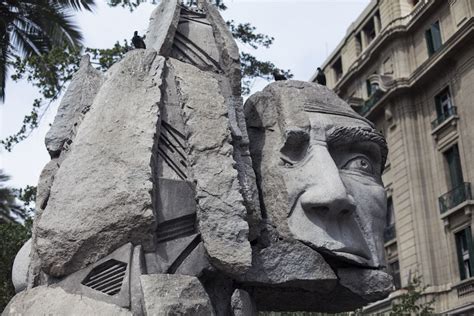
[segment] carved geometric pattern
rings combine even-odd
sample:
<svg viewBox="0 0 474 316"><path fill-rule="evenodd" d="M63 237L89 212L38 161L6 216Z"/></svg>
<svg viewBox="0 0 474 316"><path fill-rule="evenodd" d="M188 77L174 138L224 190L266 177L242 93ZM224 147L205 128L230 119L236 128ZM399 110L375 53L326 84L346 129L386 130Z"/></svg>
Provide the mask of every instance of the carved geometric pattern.
<svg viewBox="0 0 474 316"><path fill-rule="evenodd" d="M185 151L185 146L184 144L185 136L180 133L180 132L164 121L162 121L160 134L158 146L158 154L169 167L183 180L187 180L187 159Z"/></svg>
<svg viewBox="0 0 474 316"><path fill-rule="evenodd" d="M94 268L87 276L82 282L83 285L104 293L108 295L114 295L120 292L125 275L127 264L123 262L111 259Z"/></svg>
<svg viewBox="0 0 474 316"><path fill-rule="evenodd" d="M194 42L178 31L176 31L174 40L173 44L173 48L179 52L183 61L186 61L195 66L204 65L216 70L220 70L220 67L217 61L216 61L206 53L206 51L194 43Z"/></svg>
<svg viewBox="0 0 474 316"><path fill-rule="evenodd" d="M189 28L196 27L198 26L194 24L199 24L205 28L209 28L209 31L212 35L212 26L207 19L205 14L189 10L183 7L182 7L180 15L178 30L176 31L172 49L172 57L176 58L181 61L186 62L205 70L221 71L219 63L205 51L209 47L202 47L180 31L180 26L187 23ZM185 29L181 28L186 33L186 26Z"/></svg>
<svg viewBox="0 0 474 316"><path fill-rule="evenodd" d="M170 274L174 274L179 267L199 244L201 242L201 238L198 234L187 246L172 263L167 270L166 273Z"/></svg>
<svg viewBox="0 0 474 316"><path fill-rule="evenodd" d="M158 243L160 243L180 238L191 235L196 233L196 214L194 213L177 218L167 221L161 223L157 225L156 232L156 239Z"/></svg>

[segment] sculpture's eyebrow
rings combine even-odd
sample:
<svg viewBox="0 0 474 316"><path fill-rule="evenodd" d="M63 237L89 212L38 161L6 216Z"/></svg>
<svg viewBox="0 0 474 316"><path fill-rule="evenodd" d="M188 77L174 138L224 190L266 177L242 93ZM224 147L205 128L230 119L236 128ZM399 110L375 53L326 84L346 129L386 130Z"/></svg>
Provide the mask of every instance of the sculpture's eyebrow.
<svg viewBox="0 0 474 316"><path fill-rule="evenodd" d="M350 144L360 142L370 142L374 143L378 145L380 149L382 157L382 166L384 166L387 158L388 153L388 149L387 144L384 137L378 132L371 128L353 127L338 127L329 131L326 140L328 145L341 144Z"/></svg>

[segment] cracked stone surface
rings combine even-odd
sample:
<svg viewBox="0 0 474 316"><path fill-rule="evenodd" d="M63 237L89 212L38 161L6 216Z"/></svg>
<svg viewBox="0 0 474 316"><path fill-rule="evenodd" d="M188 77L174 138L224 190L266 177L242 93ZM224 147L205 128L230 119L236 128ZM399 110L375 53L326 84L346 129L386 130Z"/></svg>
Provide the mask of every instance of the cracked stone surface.
<svg viewBox="0 0 474 316"><path fill-rule="evenodd" d="M88 114L80 126L71 149L55 176L48 203L36 226L34 244L40 258L42 269L49 274L55 276L66 275L96 261L120 246L130 241L137 243L149 244L154 226L154 218L152 208L152 195L153 187L150 164L155 135L159 119L159 111L161 76L164 64L164 59L151 50L135 50L128 53L123 60L112 67L108 72L107 77Z"/></svg>

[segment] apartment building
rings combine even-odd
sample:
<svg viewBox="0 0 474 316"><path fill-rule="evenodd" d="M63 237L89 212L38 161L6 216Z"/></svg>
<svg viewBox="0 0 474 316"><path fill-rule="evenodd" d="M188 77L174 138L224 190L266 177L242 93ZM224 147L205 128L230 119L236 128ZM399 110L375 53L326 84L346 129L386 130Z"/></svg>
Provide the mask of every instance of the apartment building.
<svg viewBox="0 0 474 316"><path fill-rule="evenodd" d="M328 87L332 89L361 114L371 120L386 137L390 151L383 178L388 198L388 210L385 243L388 269L394 277L396 287L390 297L367 307L366 312L373 313L388 311L392 302L403 292L402 288L415 276L420 276L427 287L424 301L434 299L435 312L446 314L474 314L474 267L473 218L474 202L471 189L474 179L474 0L373 0L349 28L346 35L321 67L326 75ZM315 81L316 73L311 80Z"/></svg>

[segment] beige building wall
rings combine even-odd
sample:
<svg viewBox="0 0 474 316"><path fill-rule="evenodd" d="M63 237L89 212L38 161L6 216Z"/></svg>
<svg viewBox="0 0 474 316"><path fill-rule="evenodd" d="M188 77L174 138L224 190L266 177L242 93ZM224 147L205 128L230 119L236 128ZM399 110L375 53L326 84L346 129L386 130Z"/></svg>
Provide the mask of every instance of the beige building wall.
<svg viewBox="0 0 474 316"><path fill-rule="evenodd" d="M383 179L389 197L393 200L396 235L386 238L386 251L388 264L393 268L394 263L399 262L401 287L405 287L413 276L421 276L424 284L428 286L424 300L435 299L434 307L437 313L461 314L474 313L474 277L461 278L457 247L456 234L470 226L474 236L474 223L471 215L474 208L474 202L468 192L461 189L456 190L457 200L441 212L439 197L451 190L449 167L445 154L458 145L463 181L474 186L474 121L474 0L373 0L359 17L349 28L346 36L322 67L327 77L328 86L345 99L357 110L375 123L376 128L385 134L390 151ZM425 33L435 22L439 23L441 46L430 54ZM437 114L435 98L448 88L452 108L444 115ZM368 312L382 312L390 309L390 305L404 290L397 289L386 299L367 308ZM369 95L366 82L376 86L376 91ZM337 75L337 63L342 61L342 74ZM474 247L470 259L474 263ZM436 119L438 124L432 125Z"/></svg>

